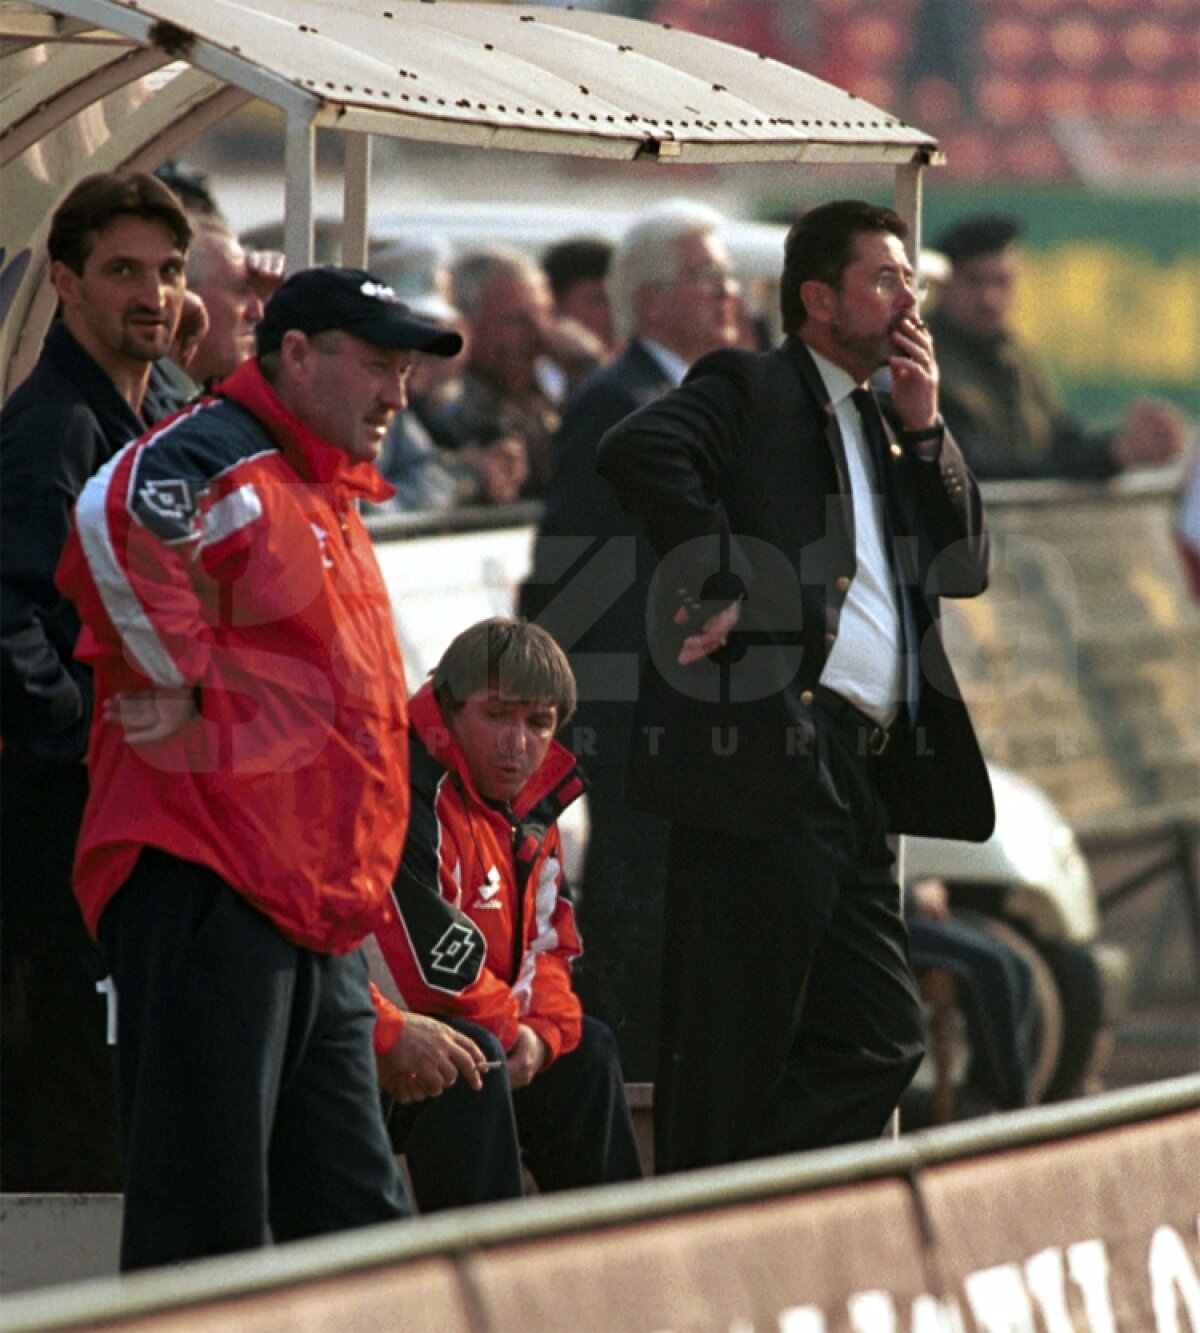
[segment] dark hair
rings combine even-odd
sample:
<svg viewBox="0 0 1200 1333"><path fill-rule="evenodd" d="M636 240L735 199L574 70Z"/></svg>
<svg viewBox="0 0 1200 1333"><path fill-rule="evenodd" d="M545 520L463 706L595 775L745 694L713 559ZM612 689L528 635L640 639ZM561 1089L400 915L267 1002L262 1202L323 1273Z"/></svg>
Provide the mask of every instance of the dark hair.
<svg viewBox="0 0 1200 1333"><path fill-rule="evenodd" d="M471 695L483 691L496 691L514 699L552 703L556 708L560 727L575 712L577 687L565 653L543 628L522 619L496 617L475 623L453 639L430 675L439 707L447 720L464 706Z"/></svg>
<svg viewBox="0 0 1200 1333"><path fill-rule="evenodd" d="M549 247L542 256L541 263L545 271L555 300L559 302L576 282L591 279L602 279L606 276L614 246L603 238L575 237L563 240Z"/></svg>
<svg viewBox="0 0 1200 1333"><path fill-rule="evenodd" d="M173 157L156 169L155 176L172 190L187 213L197 217L225 221L211 188L207 171Z"/></svg>
<svg viewBox="0 0 1200 1333"><path fill-rule="evenodd" d="M800 293L803 282L814 280L836 287L840 285L845 270L853 260L858 235L885 232L905 241L909 226L895 211L859 200L838 200L809 209L794 222L785 239L780 298L782 325L785 332L794 333L804 326L807 315Z"/></svg>
<svg viewBox="0 0 1200 1333"><path fill-rule="evenodd" d="M77 274L82 274L97 237L114 219L124 215L160 221L167 226L179 251L185 254L192 238L192 230L182 206L171 190L153 175L140 172L94 174L78 182L62 202L53 216L48 241L48 252L52 262L60 261Z"/></svg>
<svg viewBox="0 0 1200 1333"><path fill-rule="evenodd" d="M938 237L935 247L953 263L978 256L998 253L1014 243L1022 234L1020 223L1013 217L1001 214L979 214L962 218L950 226Z"/></svg>

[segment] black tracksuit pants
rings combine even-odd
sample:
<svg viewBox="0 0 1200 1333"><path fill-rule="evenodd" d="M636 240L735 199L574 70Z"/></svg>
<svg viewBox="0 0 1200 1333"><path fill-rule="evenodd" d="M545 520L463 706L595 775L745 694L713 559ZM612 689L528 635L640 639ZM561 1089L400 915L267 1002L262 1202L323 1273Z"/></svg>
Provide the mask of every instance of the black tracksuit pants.
<svg viewBox="0 0 1200 1333"><path fill-rule="evenodd" d="M101 933L118 992L118 1054L125 1188L121 1267L128 1270L261 1246L407 1216L411 1210L383 1127L373 1050L374 1017L363 954L327 955L302 949L286 940L271 922L209 869L148 848L101 918Z"/></svg>
<svg viewBox="0 0 1200 1333"><path fill-rule="evenodd" d="M555 1060L522 1089L510 1090L505 1067L483 1073L484 1086L478 1094L461 1078L437 1097L409 1104L391 1103L387 1124L395 1150L404 1153L418 1206L422 1213L519 1196L523 1193L521 1165L524 1160L542 1193L641 1178L642 1171L614 1039L605 1024L585 1015L580 1046ZM504 1059L497 1037L475 1023L445 1019L480 1045L487 1059Z"/></svg>

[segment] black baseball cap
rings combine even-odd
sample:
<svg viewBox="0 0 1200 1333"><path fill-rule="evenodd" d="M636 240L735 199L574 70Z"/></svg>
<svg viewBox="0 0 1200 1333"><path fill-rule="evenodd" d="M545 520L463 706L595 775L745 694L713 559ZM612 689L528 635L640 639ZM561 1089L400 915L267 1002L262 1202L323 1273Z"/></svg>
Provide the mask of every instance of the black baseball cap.
<svg viewBox="0 0 1200 1333"><path fill-rule="evenodd" d="M256 331L256 347L259 355L278 350L287 331L294 329L309 334L340 329L376 346L397 350L418 350L447 358L456 355L463 347L461 334L416 316L385 281L363 270L330 265L301 270L287 278L270 297Z"/></svg>

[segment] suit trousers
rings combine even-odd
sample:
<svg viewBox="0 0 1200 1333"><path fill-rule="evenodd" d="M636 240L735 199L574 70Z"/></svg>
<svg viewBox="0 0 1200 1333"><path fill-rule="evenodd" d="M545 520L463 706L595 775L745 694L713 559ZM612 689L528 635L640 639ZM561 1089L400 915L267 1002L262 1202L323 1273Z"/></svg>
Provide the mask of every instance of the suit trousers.
<svg viewBox="0 0 1200 1333"><path fill-rule="evenodd" d="M886 835L886 812L875 786L865 726L815 709L811 785L797 796L796 818L775 836L751 839L680 825L672 826L665 924L662 1028L655 1096L656 1171L664 1173L879 1137L923 1055L923 1015L907 955L906 933Z"/></svg>
<svg viewBox="0 0 1200 1333"><path fill-rule="evenodd" d="M121 1266L124 1271L261 1246L407 1216L412 1212L383 1127L373 1049L374 1015L363 954L323 955L294 945L263 915L207 868L147 847L101 919L101 931L118 992L118 1061L125 1185Z"/></svg>

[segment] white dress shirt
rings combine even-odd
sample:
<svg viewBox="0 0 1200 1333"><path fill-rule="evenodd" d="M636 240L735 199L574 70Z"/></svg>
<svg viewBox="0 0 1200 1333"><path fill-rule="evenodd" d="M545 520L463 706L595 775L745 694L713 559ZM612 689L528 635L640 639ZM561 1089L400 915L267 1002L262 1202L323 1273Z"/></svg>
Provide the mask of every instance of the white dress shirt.
<svg viewBox="0 0 1200 1333"><path fill-rule="evenodd" d="M821 684L842 696L882 726L891 726L905 697L902 655L903 634L895 584L885 542L886 524L869 449L858 410L850 395L859 386L847 372L809 348L835 410L845 449L854 518L856 569L842 609L838 633L820 677Z"/></svg>

